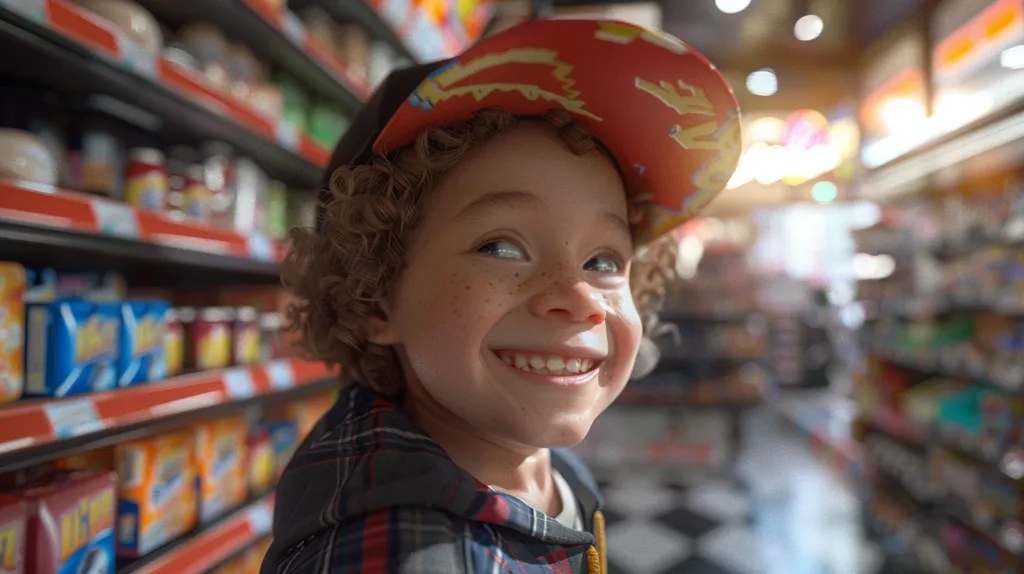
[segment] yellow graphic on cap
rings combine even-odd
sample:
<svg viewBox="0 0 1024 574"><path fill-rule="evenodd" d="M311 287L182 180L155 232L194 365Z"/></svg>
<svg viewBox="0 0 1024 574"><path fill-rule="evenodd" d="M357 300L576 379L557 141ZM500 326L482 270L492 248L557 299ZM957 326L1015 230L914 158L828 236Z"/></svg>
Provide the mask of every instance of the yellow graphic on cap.
<svg viewBox="0 0 1024 574"><path fill-rule="evenodd" d="M681 116L691 115L708 116L708 121L684 128L678 124L669 129L669 136L686 150L704 150L718 152L694 174L693 183L697 190L682 207L689 212L697 211L705 205L724 187L738 163L740 152L740 127L738 114L733 113L721 124L716 117L714 107L703 89L678 81L675 85L665 81L653 82L637 77L634 82L637 88L653 96Z"/></svg>
<svg viewBox="0 0 1024 574"><path fill-rule="evenodd" d="M518 48L503 52L486 54L464 64L458 61L454 61L434 72L423 81L410 97L411 103L428 111L441 102L460 96L471 95L479 102L495 91L517 92L530 101L540 99L556 103L569 112L598 121L603 119L585 109L585 102L576 98L581 94L574 88L575 82L570 76L573 66L557 59L557 51L532 48ZM453 86L473 77L481 72L514 64L529 64L551 66L551 76L557 80L563 89L561 94L550 91L533 84L496 82Z"/></svg>
<svg viewBox="0 0 1024 574"><path fill-rule="evenodd" d="M630 44L639 38L677 54L683 54L688 52L688 48L684 43L660 30L652 28L645 28L626 23L610 21L598 22L598 27L594 35L597 39L625 45Z"/></svg>

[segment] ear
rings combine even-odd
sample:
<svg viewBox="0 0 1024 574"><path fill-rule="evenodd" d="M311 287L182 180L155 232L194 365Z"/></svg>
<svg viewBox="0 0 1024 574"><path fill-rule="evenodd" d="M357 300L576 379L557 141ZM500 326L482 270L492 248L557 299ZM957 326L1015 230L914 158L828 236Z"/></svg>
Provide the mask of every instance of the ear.
<svg viewBox="0 0 1024 574"><path fill-rule="evenodd" d="M391 318L391 305L385 302L381 304L384 317L372 317L368 319L367 326L367 340L374 344L384 346L392 346L399 343L399 339L397 331Z"/></svg>

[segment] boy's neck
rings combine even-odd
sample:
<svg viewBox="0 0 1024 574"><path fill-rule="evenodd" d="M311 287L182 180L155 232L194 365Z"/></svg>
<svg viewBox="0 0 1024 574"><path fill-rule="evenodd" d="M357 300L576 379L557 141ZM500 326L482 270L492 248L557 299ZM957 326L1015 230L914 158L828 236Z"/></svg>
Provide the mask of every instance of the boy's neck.
<svg viewBox="0 0 1024 574"><path fill-rule="evenodd" d="M554 483L549 449L528 447L484 435L438 403L421 386L413 384L408 387L402 399L402 410L423 430L442 447L457 465L491 488L514 496L551 516L556 516L561 510L561 503Z"/></svg>

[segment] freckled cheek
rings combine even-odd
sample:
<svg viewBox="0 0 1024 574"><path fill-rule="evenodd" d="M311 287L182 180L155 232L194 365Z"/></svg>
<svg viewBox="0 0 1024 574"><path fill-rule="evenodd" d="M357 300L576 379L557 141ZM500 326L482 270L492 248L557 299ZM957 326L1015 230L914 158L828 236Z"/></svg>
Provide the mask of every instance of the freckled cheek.
<svg viewBox="0 0 1024 574"><path fill-rule="evenodd" d="M605 309L607 320L617 351L627 356L636 354L642 337L642 323L634 302L629 291L608 293L604 296L602 302Z"/></svg>

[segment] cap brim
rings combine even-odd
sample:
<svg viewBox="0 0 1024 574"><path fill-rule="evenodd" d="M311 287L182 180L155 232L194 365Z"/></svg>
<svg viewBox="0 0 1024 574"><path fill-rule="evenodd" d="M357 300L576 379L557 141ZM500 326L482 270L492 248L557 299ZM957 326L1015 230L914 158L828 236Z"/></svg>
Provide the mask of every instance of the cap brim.
<svg viewBox="0 0 1024 574"><path fill-rule="evenodd" d="M432 71L396 110L373 144L373 152L385 155L412 142L418 133L429 125L448 125L469 119L479 109L497 107L518 115L540 116L553 109L564 109L604 144L616 160L630 189L652 193L653 201L639 230L640 241L652 240L693 217L725 187L737 165L741 150L740 121L737 100L726 80L706 58L682 42L663 33L622 22L589 20L534 20L483 40L461 55Z"/></svg>

